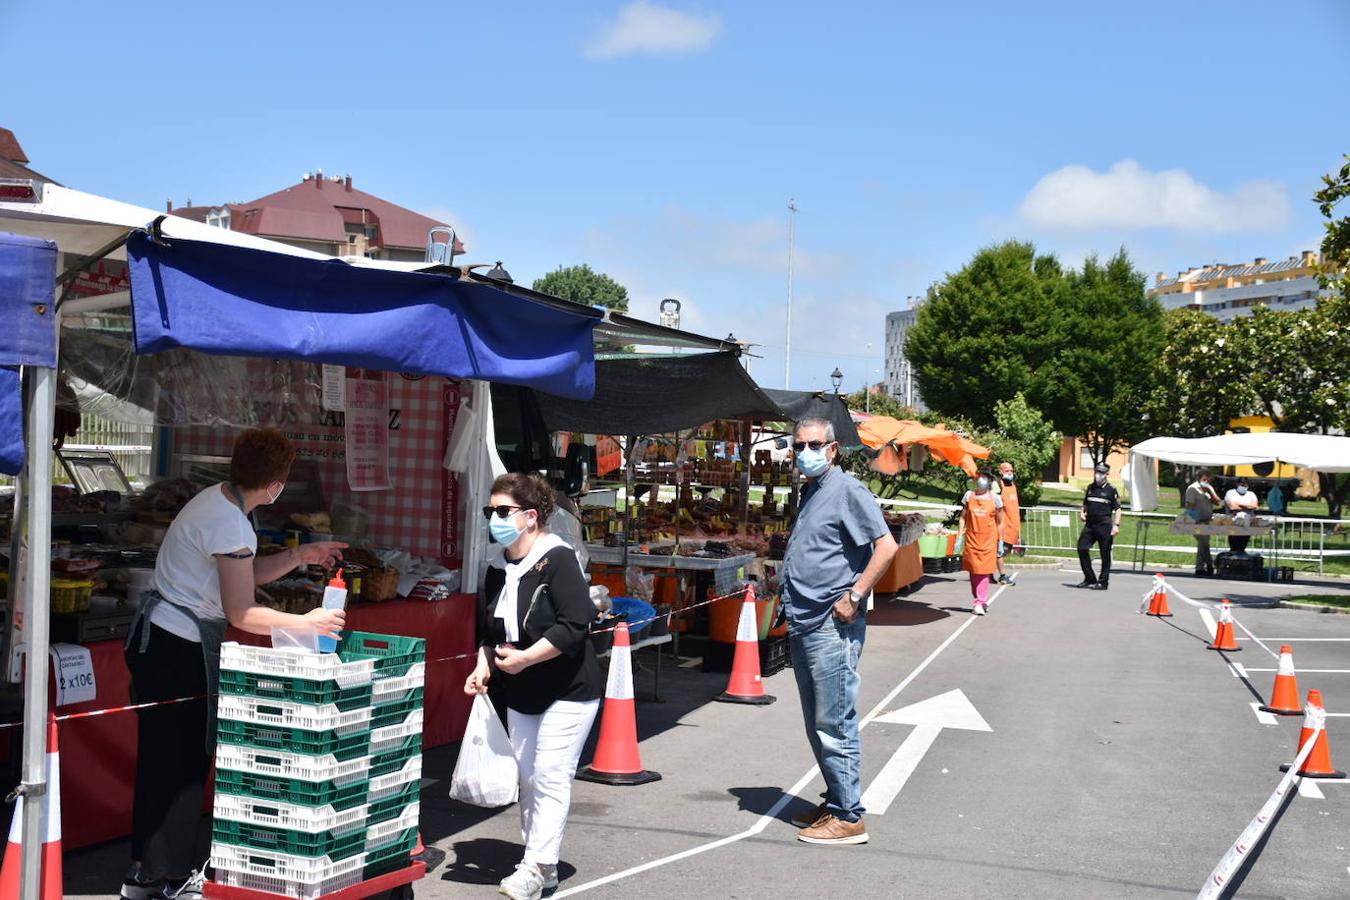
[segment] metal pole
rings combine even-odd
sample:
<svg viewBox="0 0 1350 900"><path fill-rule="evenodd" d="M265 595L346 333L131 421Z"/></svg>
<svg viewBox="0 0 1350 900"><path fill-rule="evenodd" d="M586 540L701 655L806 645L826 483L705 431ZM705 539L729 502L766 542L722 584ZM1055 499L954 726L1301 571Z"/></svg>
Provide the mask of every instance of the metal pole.
<svg viewBox="0 0 1350 900"><path fill-rule="evenodd" d="M25 555L27 571L25 596L13 598L23 604L25 637L27 645L25 683L23 757L20 789L25 797L22 836L21 900L40 900L42 843L45 837L44 803L47 792L47 740L50 610L50 553L52 441L56 387L56 370L38 367L34 372L32 395L29 399L27 439L29 481L27 546Z"/></svg>
<svg viewBox="0 0 1350 900"><path fill-rule="evenodd" d="M795 200L790 198L787 205L789 213L788 222L788 273L787 296L786 334L785 357L785 375L784 390L791 390L790 377L791 359L793 281L794 246L795 240L795 215L797 211Z"/></svg>

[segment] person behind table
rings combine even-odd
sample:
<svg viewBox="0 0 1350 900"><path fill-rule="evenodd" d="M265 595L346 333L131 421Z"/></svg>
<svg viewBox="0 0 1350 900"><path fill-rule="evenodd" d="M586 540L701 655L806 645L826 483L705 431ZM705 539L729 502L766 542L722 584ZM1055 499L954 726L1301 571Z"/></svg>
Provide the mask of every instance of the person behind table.
<svg viewBox="0 0 1350 900"><path fill-rule="evenodd" d="M1080 512L1080 520L1085 524L1077 544L1080 563L1084 578L1076 587L1103 590L1108 589L1111 563L1111 553L1114 537L1118 535L1122 512L1122 508L1118 491L1106 480L1110 468L1104 463L1098 463L1094 470L1094 481L1086 489ZM1101 576L1096 576L1093 571L1090 551L1093 543L1099 544L1101 556Z"/></svg>
<svg viewBox="0 0 1350 900"><path fill-rule="evenodd" d="M1228 513L1234 517L1233 525L1239 525L1238 516L1244 513L1251 514L1258 508L1259 502L1255 493L1251 491L1248 480L1244 477L1239 479L1235 487L1231 489L1225 494L1223 502ZM1244 554L1251 539L1249 535L1229 535L1228 540L1229 548L1233 553ZM1250 522L1244 520L1243 524L1250 525Z"/></svg>
<svg viewBox="0 0 1350 900"><path fill-rule="evenodd" d="M338 638L345 621L343 611L317 608L304 615L287 614L256 604L254 587L277 580L303 564L333 565L346 545L333 542L310 543L269 556L256 557L257 539L248 516L255 508L275 502L284 488L295 453L293 445L275 428L245 430L235 441L228 482L203 489L173 518L159 551L151 590L145 594L135 614L124 654L131 676L133 703L148 703L193 697L191 701L138 710L138 748L133 804L132 867L123 883L122 898L200 898L204 861L196 852L205 781L212 759L214 704L219 668L220 646L228 624L251 634L269 635L272 628L310 628L320 635Z"/></svg>
<svg viewBox="0 0 1350 900"><path fill-rule="evenodd" d="M509 736L520 773L519 803L525 847L522 860L499 887L499 892L515 900L532 900L558 884L557 866L577 763L599 709L603 688L598 661L587 634L595 610L573 548L545 527L554 509L554 490L541 476L511 473L499 477L492 485L489 504L484 510L492 537L503 549L491 564L479 602L478 663L463 686L466 694L492 693L494 701L506 707Z"/></svg>
<svg viewBox="0 0 1350 900"><path fill-rule="evenodd" d="M991 490L993 479L988 471L981 471L975 478L974 488L963 496L958 542L962 547L962 566L969 574L972 597L972 613L979 616L985 615L988 607L988 588L998 567L998 548L1004 514L1004 504L1000 496Z"/></svg>
<svg viewBox="0 0 1350 900"><path fill-rule="evenodd" d="M1212 485L1212 475L1208 469L1201 468L1196 478L1186 489L1184 504L1188 518L1196 524L1206 524L1211 522L1215 504L1222 502L1217 492ZM1197 552L1195 570L1196 575L1205 576L1213 575L1214 570L1210 544L1210 534L1195 534Z"/></svg>
<svg viewBox="0 0 1350 900"><path fill-rule="evenodd" d="M1014 585L1017 574L1007 575L1005 568L1005 558L1011 554L1020 541L1020 496L1015 481L1014 465L1010 462L1005 461L999 464L999 478L993 482L1002 503L1002 515L1000 527L997 559L998 571L997 583L1004 585Z"/></svg>
<svg viewBox="0 0 1350 900"><path fill-rule="evenodd" d="M861 800L861 752L856 704L860 687L859 665L866 634L864 600L893 559L897 545L870 489L836 464L839 452L832 424L826 419L806 418L795 424L793 445L795 464L807 479L785 553L782 580L782 597L789 628L789 644L808 740L826 784L825 800L812 810L792 818L800 841L816 844L860 844L868 841Z"/></svg>

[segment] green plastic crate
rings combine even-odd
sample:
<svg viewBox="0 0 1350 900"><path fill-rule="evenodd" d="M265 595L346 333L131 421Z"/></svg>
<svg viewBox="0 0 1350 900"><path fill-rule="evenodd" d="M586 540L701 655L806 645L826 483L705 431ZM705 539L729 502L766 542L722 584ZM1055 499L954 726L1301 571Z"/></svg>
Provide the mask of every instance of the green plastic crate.
<svg viewBox="0 0 1350 900"><path fill-rule="evenodd" d="M346 688L340 687L336 681L317 681L292 677L260 674L231 670L220 670L219 689L220 693L265 698L311 705L335 705L339 710L348 711L369 705L371 701L372 688L370 684Z"/></svg>
<svg viewBox="0 0 1350 900"><path fill-rule="evenodd" d="M397 700L380 706L374 707L371 720L371 726L372 730L385 727L402 724L412 712L422 707L424 692L424 688L420 687L411 690Z"/></svg>
<svg viewBox="0 0 1350 900"><path fill-rule="evenodd" d="M387 751L371 758L369 771L370 777L374 778L402 770L407 762L414 757L421 754L423 736L419 733L409 736L396 748Z"/></svg>
<svg viewBox="0 0 1350 900"><path fill-rule="evenodd" d="M375 678L397 677L404 675L414 663L426 661L426 644L425 639L359 632L345 632L338 653L345 662L375 657Z"/></svg>
<svg viewBox="0 0 1350 900"><path fill-rule="evenodd" d="M360 853L365 850L366 830L361 824L340 834L329 832L313 833L255 825L230 820L216 819L213 825L213 838L215 842L256 849L283 852L294 856L313 857L325 856L336 862Z"/></svg>
<svg viewBox="0 0 1350 900"><path fill-rule="evenodd" d="M377 849L367 851L363 880L367 881L378 876L403 869L410 865L410 856L417 843L418 829L414 827L406 830L394 840Z"/></svg>
<svg viewBox="0 0 1350 900"><path fill-rule="evenodd" d="M217 769L215 787L220 792L307 806L332 806L335 810L342 811L365 803L369 793L370 781L368 777L362 777L346 783L342 780L329 782L314 782L248 773L225 769Z"/></svg>
<svg viewBox="0 0 1350 900"><path fill-rule="evenodd" d="M420 782L414 781L397 789L393 794L375 801L371 802L367 817L367 825L372 826L398 818L408 806L419 801L420 795Z"/></svg>
<svg viewBox="0 0 1350 900"><path fill-rule="evenodd" d="M223 743L263 749L319 756L331 754L339 761L351 760L368 754L371 733L369 728L362 728L351 734L343 734L336 730L316 731L223 719L218 721L218 739Z"/></svg>

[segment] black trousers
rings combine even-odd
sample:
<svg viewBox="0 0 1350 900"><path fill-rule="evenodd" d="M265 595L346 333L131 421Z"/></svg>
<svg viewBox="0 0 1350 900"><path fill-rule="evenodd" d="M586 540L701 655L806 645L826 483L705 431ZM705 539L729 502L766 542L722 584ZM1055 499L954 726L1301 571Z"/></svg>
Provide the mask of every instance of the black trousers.
<svg viewBox="0 0 1350 900"><path fill-rule="evenodd" d="M1251 539L1250 535L1232 535L1227 538L1230 550L1235 553L1245 553L1247 547Z"/></svg>
<svg viewBox="0 0 1350 900"><path fill-rule="evenodd" d="M201 699L138 711L138 750L134 789L132 859L141 861L143 878L156 880L183 877L202 867L207 855L200 833L205 783L211 760L207 747L207 699ZM143 619L125 655L131 674L134 703L143 703L206 695L208 691L201 643L185 640ZM146 653L139 653L139 629L152 629Z"/></svg>
<svg viewBox="0 0 1350 900"><path fill-rule="evenodd" d="M1089 583L1099 581L1104 584L1109 582L1111 563L1111 553L1113 541L1111 521L1101 522L1087 521L1080 535L1077 546L1080 563L1084 578ZM1093 572L1090 550L1094 543L1099 544L1101 555L1101 574L1099 579Z"/></svg>

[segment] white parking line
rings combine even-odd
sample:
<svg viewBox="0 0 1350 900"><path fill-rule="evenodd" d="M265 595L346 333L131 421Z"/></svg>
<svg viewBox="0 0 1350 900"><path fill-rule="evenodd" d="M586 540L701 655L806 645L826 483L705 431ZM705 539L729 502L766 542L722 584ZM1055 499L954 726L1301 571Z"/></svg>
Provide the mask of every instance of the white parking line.
<svg viewBox="0 0 1350 900"><path fill-rule="evenodd" d="M1278 720L1273 714L1264 711L1260 709L1260 704L1254 701L1249 704L1257 719L1260 724L1273 726L1278 724Z"/></svg>
<svg viewBox="0 0 1350 900"><path fill-rule="evenodd" d="M1311 673L1326 674L1350 674L1350 669L1318 669L1298 667L1296 670L1297 674ZM1278 668L1247 668L1245 672L1268 673L1273 673L1278 672Z"/></svg>
<svg viewBox="0 0 1350 900"><path fill-rule="evenodd" d="M1308 778L1298 778L1297 781L1298 792L1300 796L1310 799L1324 800L1325 796L1318 786L1316 781Z"/></svg>
<svg viewBox="0 0 1350 900"><path fill-rule="evenodd" d="M1260 670L1248 670L1240 663L1229 660L1230 669L1234 677L1246 678L1249 671L1262 671Z"/></svg>
<svg viewBox="0 0 1350 900"><path fill-rule="evenodd" d="M691 848L676 854L647 862L555 893L554 898L567 897L669 864L755 836L763 832L798 794L819 775L819 767L813 766L754 824L742 832ZM874 707L860 723L860 731L884 711L901 691L915 679L978 618L972 616L952 633ZM991 607L1006 588L1002 585L988 600Z"/></svg>
<svg viewBox="0 0 1350 900"><path fill-rule="evenodd" d="M1211 642L1215 639L1217 632L1217 624L1210 610L1202 607L1198 612L1202 620L1209 635Z"/></svg>
<svg viewBox="0 0 1350 900"><path fill-rule="evenodd" d="M1263 637L1256 640L1279 644L1280 643L1309 642L1350 642L1350 637L1323 637L1301 638L1290 638L1286 637L1278 638ZM1238 640L1250 640L1246 637L1239 637Z"/></svg>

